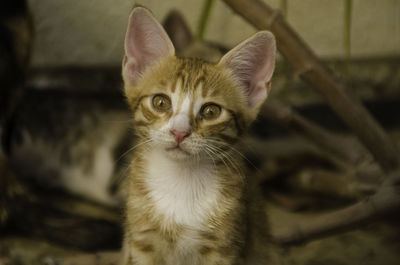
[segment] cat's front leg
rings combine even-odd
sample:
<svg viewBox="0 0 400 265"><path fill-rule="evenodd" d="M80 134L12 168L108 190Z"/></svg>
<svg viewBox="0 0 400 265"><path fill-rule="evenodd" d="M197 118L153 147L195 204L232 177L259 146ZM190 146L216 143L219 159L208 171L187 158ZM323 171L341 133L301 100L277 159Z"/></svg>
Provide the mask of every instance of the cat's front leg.
<svg viewBox="0 0 400 265"><path fill-rule="evenodd" d="M213 248L203 247L200 251L202 257L201 260L202 260L201 264L208 265L233 265L242 264L243 262L239 256L234 252L236 252L234 248L225 247L221 247Z"/></svg>
<svg viewBox="0 0 400 265"><path fill-rule="evenodd" d="M125 238L124 242L121 259L119 265L157 265L160 263L156 259L156 255L154 252L154 246L143 241L127 240Z"/></svg>

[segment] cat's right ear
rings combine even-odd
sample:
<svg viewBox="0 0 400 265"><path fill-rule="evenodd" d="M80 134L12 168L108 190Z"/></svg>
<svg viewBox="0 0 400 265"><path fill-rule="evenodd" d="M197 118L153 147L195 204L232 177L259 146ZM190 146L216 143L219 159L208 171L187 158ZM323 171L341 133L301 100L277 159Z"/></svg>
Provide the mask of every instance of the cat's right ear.
<svg viewBox="0 0 400 265"><path fill-rule="evenodd" d="M130 15L128 27L125 39L125 54L122 67L123 67L123 73L124 81L130 85L135 86L143 73L147 68L167 57L172 56L175 54L174 46L163 28L147 9L140 7L135 7Z"/></svg>

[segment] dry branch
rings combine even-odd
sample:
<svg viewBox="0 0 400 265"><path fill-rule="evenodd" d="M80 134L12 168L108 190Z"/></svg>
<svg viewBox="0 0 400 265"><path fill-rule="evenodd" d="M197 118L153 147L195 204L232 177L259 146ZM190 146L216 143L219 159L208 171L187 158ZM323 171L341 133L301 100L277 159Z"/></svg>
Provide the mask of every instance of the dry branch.
<svg viewBox="0 0 400 265"><path fill-rule="evenodd" d="M289 227L285 230L281 231L276 231L273 237L275 242L282 245L293 244L301 244L312 240L352 229L359 226L364 223L380 216L399 209L400 205L400 171L398 171L389 176L385 181L376 194L346 208L317 216L313 216L302 221L293 226Z"/></svg>
<svg viewBox="0 0 400 265"><path fill-rule="evenodd" d="M371 156L367 154L366 150L358 142L351 139L345 138L331 132L303 116L290 107L275 101L270 101L261 108L260 116L281 126L295 132L304 137L318 146L323 150L333 155L340 160L340 163L328 156L335 164L341 167L344 166L345 173L340 173L345 175L349 186L352 180L358 183L373 184L368 187L380 185L380 178L383 174L378 164L373 161Z"/></svg>
<svg viewBox="0 0 400 265"><path fill-rule="evenodd" d="M341 137L332 133L315 123L302 116L291 108L280 103L271 101L264 105L261 111L260 116L269 120L281 126L292 130L299 133L325 150L335 155L339 158L353 165L356 165L366 160L366 154L362 149L352 143Z"/></svg>
<svg viewBox="0 0 400 265"><path fill-rule="evenodd" d="M284 20L281 15L280 11L273 9L261 0L222 0L236 12L258 29L266 29L270 30L275 34L278 45L277 47L284 57L288 59L298 75L311 84L319 89L333 109L357 135L361 141L374 156L375 158L385 171L391 171L399 167L400 163L398 152L391 140L374 118L369 113L358 100L348 95L345 87L335 78L333 73L325 66L305 43Z"/></svg>

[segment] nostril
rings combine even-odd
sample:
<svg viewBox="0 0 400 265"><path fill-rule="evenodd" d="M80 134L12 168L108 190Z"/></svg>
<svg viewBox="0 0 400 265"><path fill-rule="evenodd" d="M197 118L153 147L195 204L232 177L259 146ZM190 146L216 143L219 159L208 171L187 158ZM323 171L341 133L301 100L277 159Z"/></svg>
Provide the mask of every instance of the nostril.
<svg viewBox="0 0 400 265"><path fill-rule="evenodd" d="M181 143L184 139L184 138L188 137L191 133L190 131L185 131L171 130L171 133L174 135L175 139L178 144Z"/></svg>

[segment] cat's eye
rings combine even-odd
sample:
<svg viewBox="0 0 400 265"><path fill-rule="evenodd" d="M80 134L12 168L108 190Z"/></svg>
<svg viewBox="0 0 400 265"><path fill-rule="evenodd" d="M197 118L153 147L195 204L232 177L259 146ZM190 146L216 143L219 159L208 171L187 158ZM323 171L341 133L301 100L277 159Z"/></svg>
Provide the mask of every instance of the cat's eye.
<svg viewBox="0 0 400 265"><path fill-rule="evenodd" d="M171 102L168 96L162 94L158 94L154 96L152 100L153 107L158 111L165 112L170 110L171 108Z"/></svg>
<svg viewBox="0 0 400 265"><path fill-rule="evenodd" d="M209 120L215 119L219 117L221 113L221 107L218 105L210 103L210 104L204 104L200 111L200 114L204 119Z"/></svg>

